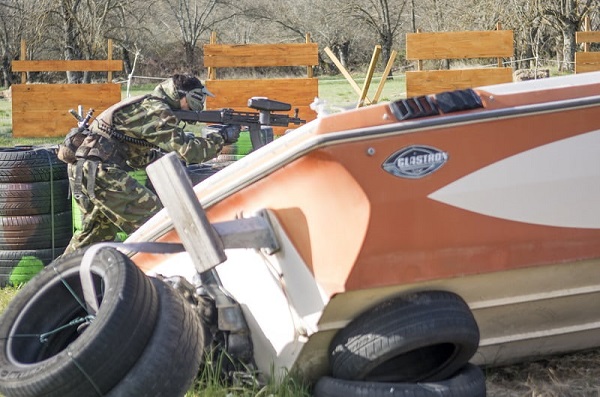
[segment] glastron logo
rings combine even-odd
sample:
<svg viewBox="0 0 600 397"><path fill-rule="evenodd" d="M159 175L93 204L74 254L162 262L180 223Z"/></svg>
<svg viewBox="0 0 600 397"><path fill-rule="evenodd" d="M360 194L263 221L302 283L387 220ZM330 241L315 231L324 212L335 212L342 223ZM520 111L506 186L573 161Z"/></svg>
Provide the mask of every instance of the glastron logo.
<svg viewBox="0 0 600 397"><path fill-rule="evenodd" d="M393 153L383 164L382 168L393 175L406 178L418 179L430 174L438 169L445 164L449 157L448 153L439 150L435 148L422 145L414 145Z"/></svg>

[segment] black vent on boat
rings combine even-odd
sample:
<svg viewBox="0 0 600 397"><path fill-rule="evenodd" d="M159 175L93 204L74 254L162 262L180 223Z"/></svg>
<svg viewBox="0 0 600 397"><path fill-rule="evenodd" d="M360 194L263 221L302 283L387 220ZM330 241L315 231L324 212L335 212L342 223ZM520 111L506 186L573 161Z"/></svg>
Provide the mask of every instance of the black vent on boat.
<svg viewBox="0 0 600 397"><path fill-rule="evenodd" d="M444 113L448 113L457 111L474 109L483 107L481 99L475 91L471 89L467 89L463 90L459 90L440 93L435 95L436 102L440 109Z"/></svg>
<svg viewBox="0 0 600 397"><path fill-rule="evenodd" d="M483 107L481 99L477 93L471 89L464 89L439 93L434 96L433 95L413 97L390 103L390 109L399 121L437 115L441 112L446 113L450 113L458 111L474 109Z"/></svg>
<svg viewBox="0 0 600 397"><path fill-rule="evenodd" d="M420 96L418 97L414 97L390 103L390 108L398 120L404 120L436 115L440 114L438 108L432 98L428 96Z"/></svg>

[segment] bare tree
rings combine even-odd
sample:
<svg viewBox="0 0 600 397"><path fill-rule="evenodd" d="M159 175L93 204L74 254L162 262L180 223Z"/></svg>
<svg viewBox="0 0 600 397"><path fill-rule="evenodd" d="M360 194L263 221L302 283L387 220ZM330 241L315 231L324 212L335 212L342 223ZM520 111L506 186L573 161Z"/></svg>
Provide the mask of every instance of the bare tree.
<svg viewBox="0 0 600 397"><path fill-rule="evenodd" d="M574 59L576 48L576 33L581 27L585 16L593 12L598 10L600 6L597 0L546 0L544 1L538 1L539 12L542 16L547 24L556 30L559 34L562 41L562 51L558 52L559 58L559 70L573 71Z"/></svg>
<svg viewBox="0 0 600 397"><path fill-rule="evenodd" d="M159 0L128 0L118 4L110 20L109 27L105 33L106 37L113 39L117 48L120 48L126 74L131 74L134 68L134 64L139 56L150 48L156 47L158 38L153 32L151 20L156 19L156 14Z"/></svg>
<svg viewBox="0 0 600 397"><path fill-rule="evenodd" d="M402 28L405 21L405 10L409 4L407 0L401 0L393 2L386 0L354 0L350 5L353 17L361 23L363 23L375 32L382 48L382 53L383 59L389 59L391 53L396 39Z"/></svg>
<svg viewBox="0 0 600 397"><path fill-rule="evenodd" d="M222 20L216 18L215 9L220 5L224 3L220 0L163 0L174 20L164 21L164 25L181 43L183 47L185 55L185 64L193 73L198 74L198 63L196 49L198 42L203 34L210 31L214 25ZM177 32L172 28L170 24L172 21L177 26ZM229 14L226 18L230 18Z"/></svg>
<svg viewBox="0 0 600 397"><path fill-rule="evenodd" d="M22 36L25 23L25 5L19 1L5 1L0 1L0 50L2 74L2 86L9 87L13 82L13 75L11 71L11 63L13 59L17 59L19 55L20 47L19 43Z"/></svg>
<svg viewBox="0 0 600 397"><path fill-rule="evenodd" d="M66 60L96 59L105 58L107 49L107 32L111 30L114 20L113 16L117 14L125 0L43 0L35 2L37 7L34 13L36 17L36 24L38 31L44 31L43 39L41 34L27 33L38 40L45 40L48 49L55 48L60 49L60 57ZM67 82L72 83L91 82L91 73L73 71L67 73Z"/></svg>

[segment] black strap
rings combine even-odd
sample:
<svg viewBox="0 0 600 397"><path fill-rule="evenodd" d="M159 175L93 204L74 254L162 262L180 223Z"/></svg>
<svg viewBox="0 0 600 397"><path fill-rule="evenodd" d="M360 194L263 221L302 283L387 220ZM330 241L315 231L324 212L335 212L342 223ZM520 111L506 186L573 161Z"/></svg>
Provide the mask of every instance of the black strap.
<svg viewBox="0 0 600 397"><path fill-rule="evenodd" d="M75 170L73 192L73 197L76 199L80 199L82 196L82 189L83 169L83 165L85 161L85 159L78 159L76 163Z"/></svg>
<svg viewBox="0 0 600 397"><path fill-rule="evenodd" d="M95 198L95 191L94 193L96 174L97 176L98 161L88 160L87 161L89 162L88 166L87 187L88 198L93 199Z"/></svg>

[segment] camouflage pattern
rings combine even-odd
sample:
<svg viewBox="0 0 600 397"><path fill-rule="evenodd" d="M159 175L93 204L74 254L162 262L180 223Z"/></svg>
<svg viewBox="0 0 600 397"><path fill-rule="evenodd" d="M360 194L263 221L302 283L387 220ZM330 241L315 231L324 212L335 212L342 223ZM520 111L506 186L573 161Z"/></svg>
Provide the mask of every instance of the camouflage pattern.
<svg viewBox="0 0 600 397"><path fill-rule="evenodd" d="M121 230L129 234L138 228L161 208L159 200L155 194L128 175L126 171L143 169L149 164L161 156L161 152L176 152L183 161L189 164L200 163L215 157L219 154L224 144L223 138L218 134L212 134L205 138L184 133L173 111L181 108L179 95L172 80L168 79L156 87L152 94L138 101L125 100L128 104L112 112L112 125L119 133L151 143L154 147L138 145L124 140L116 143L111 137L109 147L102 146L99 137L107 135L100 129L98 120L94 120L90 125L90 129L98 139L80 148L86 155L101 159L95 181L95 198L90 198L87 191L87 176L92 162L86 161L83 167L83 182L81 188L83 197L77 201L83 217L82 230L76 231L66 252L97 242L114 240L116 232ZM71 185L73 190L76 164L69 164ZM107 158L106 153L111 153L112 158Z"/></svg>
<svg viewBox="0 0 600 397"><path fill-rule="evenodd" d="M190 134L185 134L172 110L180 110L180 97L171 79L158 85L151 95L139 102L134 103L117 110L113 114L112 126L120 133L135 138L144 140L156 146L163 152L176 152L182 160L189 164L197 164L216 157L224 146L224 141L220 134L211 134L207 138L195 137ZM126 142L121 142L119 148L127 162L134 169L144 168L158 157L155 149ZM90 126L91 132L101 133L98 122L94 121Z"/></svg>
<svg viewBox="0 0 600 397"><path fill-rule="evenodd" d="M162 205L155 193L142 185L125 171L119 168L91 161L84 161L83 166L82 196L76 201L82 215L82 228L76 231L65 252L68 253L85 246L102 241L113 241L120 230L128 234L133 232L161 209ZM94 190L95 198L91 198L87 189L88 178L90 167L97 167ZM68 164L69 179L73 186L77 164Z"/></svg>

